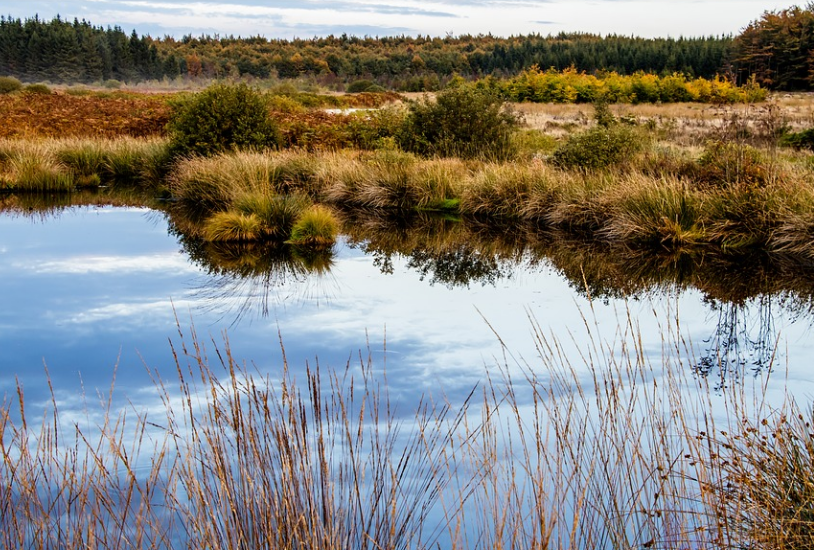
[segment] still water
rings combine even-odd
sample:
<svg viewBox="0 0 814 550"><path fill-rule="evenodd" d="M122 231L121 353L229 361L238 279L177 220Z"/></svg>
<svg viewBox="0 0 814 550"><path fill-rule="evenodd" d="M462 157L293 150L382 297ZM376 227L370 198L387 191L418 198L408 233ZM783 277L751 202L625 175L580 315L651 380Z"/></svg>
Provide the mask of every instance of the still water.
<svg viewBox="0 0 814 550"><path fill-rule="evenodd" d="M398 228L344 236L328 258L279 257L219 255L179 236L165 213L141 207L73 206L46 213L11 211L0 214L0 395L11 400L20 382L29 407L50 399L46 381L49 377L59 400L79 411L114 384L122 406L149 407L156 394L148 370L170 380L176 370L171 346L188 345L193 328L213 358L227 339L235 357L272 376L282 368L283 349L293 372L309 363L337 369L371 355L377 368L386 369L390 395L407 410L425 393L442 394L452 401L461 399L495 367L543 369L533 335L534 327L559 342L578 368L587 340L617 349L628 325L641 335L643 352L658 363L668 333L686 343L694 376L708 375L712 392L723 384L768 384L770 394L780 400L787 387L802 404L814 397L810 302L807 285L765 283L774 271L792 281L806 280L812 271L780 274L782 267L747 264L722 271L714 289L702 271L713 262L699 262L692 274L659 279L659 266L647 265L648 275L633 274L634 267L624 262L598 268L591 249L574 259L530 254L526 248L493 250L483 247L422 248L420 237ZM748 272L755 271L767 291L733 295ZM398 246L382 237L412 239L416 245ZM428 241L438 236L419 231Z"/></svg>

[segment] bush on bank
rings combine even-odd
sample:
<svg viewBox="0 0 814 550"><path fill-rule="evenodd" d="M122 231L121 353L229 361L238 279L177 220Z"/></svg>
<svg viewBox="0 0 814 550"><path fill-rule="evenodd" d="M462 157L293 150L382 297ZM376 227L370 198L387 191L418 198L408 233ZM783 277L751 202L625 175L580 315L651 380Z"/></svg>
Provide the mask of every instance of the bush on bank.
<svg viewBox="0 0 814 550"><path fill-rule="evenodd" d="M199 93L172 100L172 112L168 128L170 139L170 148L175 156L211 155L237 149L254 148L277 148L281 141L279 129L276 123L271 119L265 98L261 93L245 84L216 83Z"/></svg>
<svg viewBox="0 0 814 550"><path fill-rule="evenodd" d="M465 85L446 89L437 95L435 101L428 98L410 103L409 113L398 136L399 145L406 150L426 156L473 158L483 158L495 160L504 160L513 157L513 145L512 136L520 124L519 116L505 106L504 101L492 92Z"/></svg>

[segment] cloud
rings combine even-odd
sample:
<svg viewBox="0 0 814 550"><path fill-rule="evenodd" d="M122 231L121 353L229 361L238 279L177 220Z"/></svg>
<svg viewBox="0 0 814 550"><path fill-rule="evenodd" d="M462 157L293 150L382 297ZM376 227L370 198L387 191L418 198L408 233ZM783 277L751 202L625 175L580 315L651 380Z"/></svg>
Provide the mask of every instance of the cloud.
<svg viewBox="0 0 814 550"><path fill-rule="evenodd" d="M79 256L62 259L42 261L27 262L23 264L13 265L14 269L25 270L40 274L98 274L125 273L129 275L139 272L160 272L171 271L175 273L185 272L197 272L196 268L190 265L186 258L180 254L156 254L152 255L128 256Z"/></svg>

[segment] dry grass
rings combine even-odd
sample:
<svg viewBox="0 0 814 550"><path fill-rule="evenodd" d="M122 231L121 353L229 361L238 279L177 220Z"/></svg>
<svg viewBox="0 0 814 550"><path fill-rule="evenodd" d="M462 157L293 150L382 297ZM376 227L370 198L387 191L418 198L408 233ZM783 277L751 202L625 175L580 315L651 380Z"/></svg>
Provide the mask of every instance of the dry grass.
<svg viewBox="0 0 814 550"><path fill-rule="evenodd" d="M158 185L166 169L167 159L165 143L159 140L124 138L114 140L102 139L67 138L40 141L0 139L0 182L5 182L5 187L21 192L32 191L70 191L78 187L97 187L102 184L118 186L138 186L149 189Z"/></svg>
<svg viewBox="0 0 814 550"><path fill-rule="evenodd" d="M45 412L32 409L21 386L0 408L0 545L7 548L221 548L382 549L446 547L457 549L699 548L801 548L810 545L812 508L810 416L791 402L768 405L739 385L725 393L727 417L714 416L705 381L688 377L694 358L678 341L678 327L666 327L661 357L647 356L630 319L612 342L597 342L587 321L587 342L577 355L534 325L539 365L496 364L481 389L453 407L438 396L422 398L404 421L388 398L386 379L375 372L370 359L335 370L307 366L296 378L284 359L279 378L263 375L235 360L227 344L215 349L218 362L211 367L197 337L175 349L177 380L163 380L154 375L156 393L164 407L118 412L111 396L103 398L96 425L63 417L55 396Z"/></svg>

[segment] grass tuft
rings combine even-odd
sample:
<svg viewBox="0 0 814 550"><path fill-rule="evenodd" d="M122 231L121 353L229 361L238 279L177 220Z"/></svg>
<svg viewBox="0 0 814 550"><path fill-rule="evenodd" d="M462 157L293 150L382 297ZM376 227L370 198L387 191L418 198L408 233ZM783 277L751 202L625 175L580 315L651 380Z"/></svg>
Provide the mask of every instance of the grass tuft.
<svg viewBox="0 0 814 550"><path fill-rule="evenodd" d="M204 238L208 241L215 242L241 242L254 241L259 239L262 233L262 225L260 220L255 214L245 214L241 212L218 212L206 220L204 224L203 231Z"/></svg>
<svg viewBox="0 0 814 550"><path fill-rule="evenodd" d="M294 225L291 231L290 243L303 246L316 247L327 247L332 246L335 242L338 231L339 224L336 218L328 208L322 206L316 205L303 212Z"/></svg>

